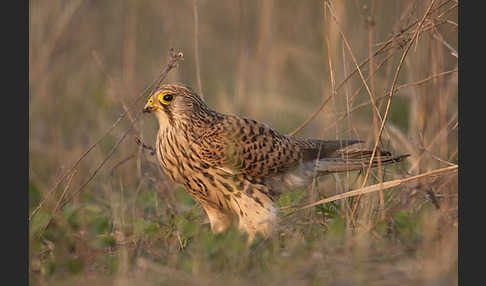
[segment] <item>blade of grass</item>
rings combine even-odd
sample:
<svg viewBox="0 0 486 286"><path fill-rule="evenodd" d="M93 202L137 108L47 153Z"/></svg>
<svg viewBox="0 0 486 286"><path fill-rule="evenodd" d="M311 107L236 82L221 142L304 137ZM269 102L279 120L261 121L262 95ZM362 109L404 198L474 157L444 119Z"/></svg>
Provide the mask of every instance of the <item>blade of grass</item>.
<svg viewBox="0 0 486 286"><path fill-rule="evenodd" d="M363 187L365 186L369 175L373 160L376 154L376 152L385 124L386 120L388 116L391 104L391 100L393 96L396 84L398 80L398 76L401 70L401 68L409 50L416 40L419 34L419 32L431 10L432 7L436 0L432 0L426 12L422 18L407 46L403 53L394 76L391 90L388 96L387 104L379 132L378 132L370 159L368 167L363 181L362 186ZM352 217L355 213L359 202L359 196L353 208L353 212Z"/></svg>
<svg viewBox="0 0 486 286"><path fill-rule="evenodd" d="M457 170L459 165L454 165L447 167L443 168L434 170L414 176L406 178L389 181L377 184L351 191L343 193L324 199L318 201L310 204L302 205L284 206L279 209L282 210L296 208L295 212L296 211L309 208L318 205L346 198L354 197L378 191L387 189L401 185L407 182L434 175L447 172Z"/></svg>

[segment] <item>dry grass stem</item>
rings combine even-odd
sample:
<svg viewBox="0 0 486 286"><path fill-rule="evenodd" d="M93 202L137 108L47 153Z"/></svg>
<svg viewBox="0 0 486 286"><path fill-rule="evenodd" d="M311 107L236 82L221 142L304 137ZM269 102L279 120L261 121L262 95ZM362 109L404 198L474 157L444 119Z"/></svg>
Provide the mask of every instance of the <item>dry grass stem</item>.
<svg viewBox="0 0 486 286"><path fill-rule="evenodd" d="M390 108L391 104L391 100L394 93L394 89L398 80L398 76L404 61L411 47L417 38L420 30L431 10L436 0L432 0L427 10L419 24L415 30L414 34L409 42L402 55L399 63L396 70L391 87L391 90L389 94L384 116L378 133L376 139L375 137L375 142L371 156L370 155L369 165L367 169L362 183L362 188L366 185L372 164L374 158L379 144L381 135L384 129L385 124ZM353 216L355 212L356 212L359 200L358 198L353 208Z"/></svg>
<svg viewBox="0 0 486 286"><path fill-rule="evenodd" d="M203 92L202 90L201 75L200 66L199 45L199 25L198 4L198 0L193 0L193 4L194 24L194 53L195 59L196 73L198 92L201 97L204 98Z"/></svg>
<svg viewBox="0 0 486 286"><path fill-rule="evenodd" d="M438 174L456 170L458 169L458 165L454 165L452 166L438 169L417 175L406 178L389 181L377 184L351 191L339 194L310 204L293 206L286 206L279 208L282 210L294 208L298 210L306 209L315 206L322 204L327 203L346 198L348 198L370 193L395 187L410 181L416 180Z"/></svg>

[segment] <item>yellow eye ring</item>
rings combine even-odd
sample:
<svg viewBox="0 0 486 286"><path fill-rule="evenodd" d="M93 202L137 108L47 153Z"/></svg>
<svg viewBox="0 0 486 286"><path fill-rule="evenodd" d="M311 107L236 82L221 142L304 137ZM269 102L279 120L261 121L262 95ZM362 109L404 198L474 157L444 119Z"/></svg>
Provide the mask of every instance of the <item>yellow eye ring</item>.
<svg viewBox="0 0 486 286"><path fill-rule="evenodd" d="M159 102L165 105L167 105L171 103L174 99L174 95L170 93L160 93L158 96L158 98Z"/></svg>

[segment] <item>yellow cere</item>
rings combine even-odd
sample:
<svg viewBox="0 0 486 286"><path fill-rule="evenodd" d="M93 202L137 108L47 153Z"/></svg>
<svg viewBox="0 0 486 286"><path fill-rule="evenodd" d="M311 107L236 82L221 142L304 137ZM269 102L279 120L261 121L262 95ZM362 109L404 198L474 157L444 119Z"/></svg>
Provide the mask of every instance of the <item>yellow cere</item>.
<svg viewBox="0 0 486 286"><path fill-rule="evenodd" d="M159 104L154 103L153 97L150 97L147 103L149 105L153 106L157 108L162 109L162 106L158 105Z"/></svg>
<svg viewBox="0 0 486 286"><path fill-rule="evenodd" d="M164 108L160 105L154 102L154 97L156 97L158 102L162 103L164 105L169 105L172 100L169 101L164 99L164 96L168 94L168 93L161 92L161 93L156 94L155 96L151 96L148 100L147 104L151 105L152 106L156 107L160 109L162 109Z"/></svg>

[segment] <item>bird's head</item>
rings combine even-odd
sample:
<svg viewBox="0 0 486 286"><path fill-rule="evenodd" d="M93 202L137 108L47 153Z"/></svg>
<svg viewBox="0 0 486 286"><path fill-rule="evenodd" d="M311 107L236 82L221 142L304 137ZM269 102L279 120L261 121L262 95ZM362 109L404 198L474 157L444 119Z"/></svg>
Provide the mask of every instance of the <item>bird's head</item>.
<svg viewBox="0 0 486 286"><path fill-rule="evenodd" d="M148 100L143 110L144 113L154 113L158 120L161 128L169 124L174 127L180 123L186 122L192 119L195 115L199 115L208 109L206 105L198 95L193 90L186 86L175 84L168 84L160 86L157 90L155 90Z"/></svg>

